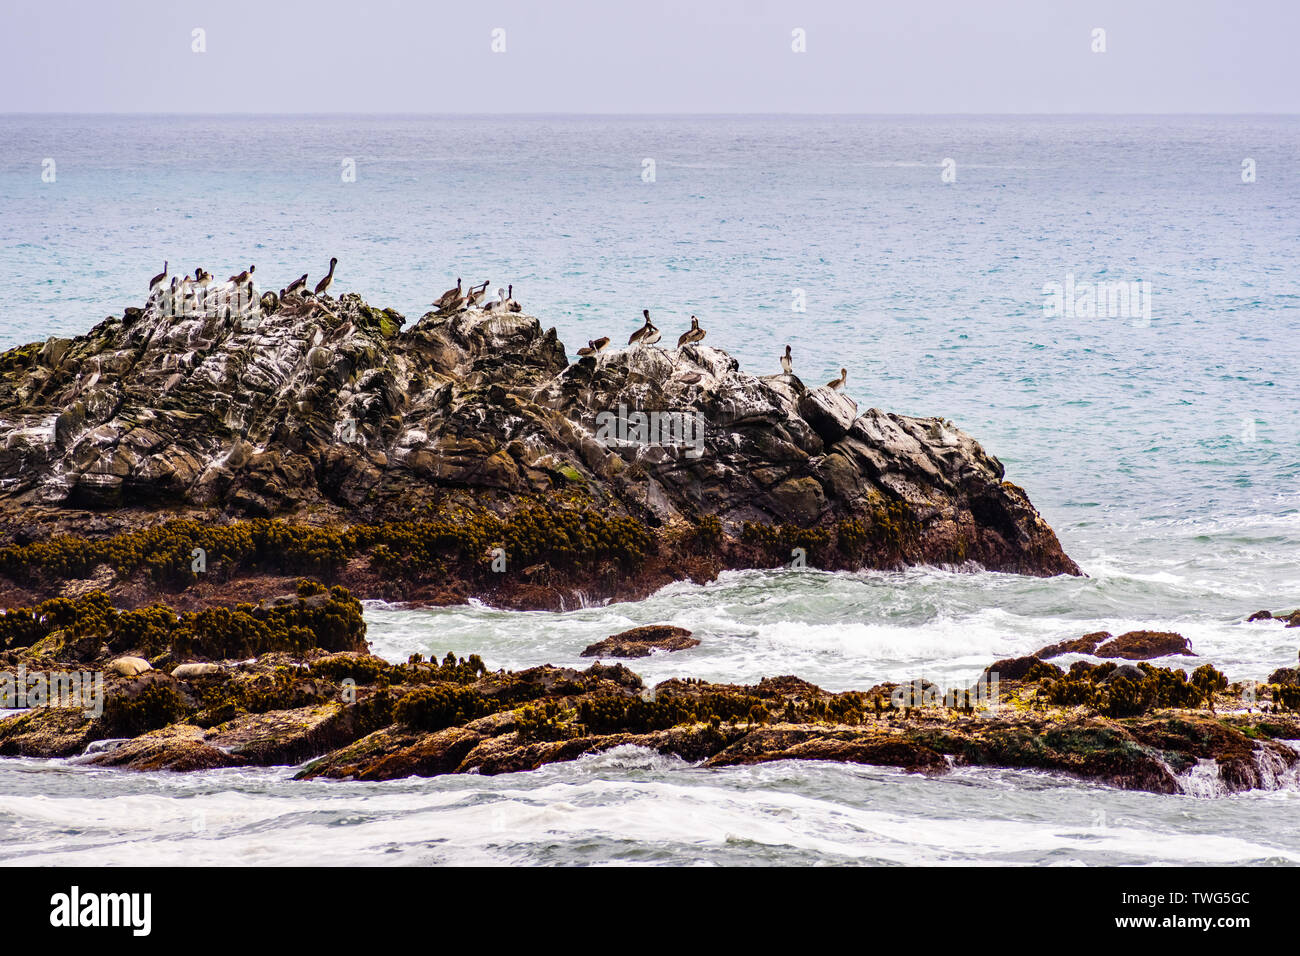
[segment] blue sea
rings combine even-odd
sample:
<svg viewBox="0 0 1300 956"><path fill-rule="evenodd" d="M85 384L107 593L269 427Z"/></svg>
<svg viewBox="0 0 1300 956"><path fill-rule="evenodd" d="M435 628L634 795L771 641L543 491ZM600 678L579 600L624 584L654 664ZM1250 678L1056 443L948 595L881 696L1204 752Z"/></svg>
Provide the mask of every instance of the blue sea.
<svg viewBox="0 0 1300 956"><path fill-rule="evenodd" d="M1300 117L928 117L247 117L0 115L0 347L78 333L142 300L151 275L202 266L221 278L254 264L262 288L278 289L306 271L314 282L337 255L336 286L417 320L456 278L505 286L574 352L591 337L624 341L648 307L669 340L698 315L712 345L728 349L748 372L773 373L786 343L805 382L823 383L848 367L847 391L862 407L946 417L978 438L1031 497L1088 578L1033 579L939 567L892 573L753 572L673 586L641 602L550 613L508 613L477 605L418 611L375 604L366 609L376 651L399 660L416 651L480 653L491 667L578 663L584 645L632 624L665 621L692 628L701 647L637 663L647 680L683 675L738 681L791 672L836 690L923 675L944 684L973 678L989 662L1096 629L1173 628L1232 679L1258 679L1297 660L1300 632L1243 620L1252 610L1300 606ZM301 785L279 771L127 776L62 761L0 761L0 846L61 861L309 861L306 846L330 848L321 862L1089 862L1297 862L1296 788L1226 797L1211 774L1188 779L1185 796L1131 795L1044 774L963 770L932 780L874 768L789 764L713 772L633 751L507 778ZM1150 309L1051 311L1045 288L1119 288L1145 291Z"/></svg>

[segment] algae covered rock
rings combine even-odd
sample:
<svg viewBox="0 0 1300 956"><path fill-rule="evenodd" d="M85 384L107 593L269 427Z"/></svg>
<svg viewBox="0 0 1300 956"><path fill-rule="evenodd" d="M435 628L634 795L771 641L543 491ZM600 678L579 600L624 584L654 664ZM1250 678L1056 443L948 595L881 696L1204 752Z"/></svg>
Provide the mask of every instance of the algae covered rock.
<svg viewBox="0 0 1300 956"><path fill-rule="evenodd" d="M1130 660L1145 660L1172 655L1195 656L1187 639L1174 632L1140 631L1129 632L1106 641L1096 648L1095 653L1098 658L1122 658Z"/></svg>
<svg viewBox="0 0 1300 956"><path fill-rule="evenodd" d="M633 628L590 645L581 652L582 657L607 657L636 658L649 656L654 650L675 651L698 646L701 641L692 637L690 631L684 628L666 625L650 625Z"/></svg>

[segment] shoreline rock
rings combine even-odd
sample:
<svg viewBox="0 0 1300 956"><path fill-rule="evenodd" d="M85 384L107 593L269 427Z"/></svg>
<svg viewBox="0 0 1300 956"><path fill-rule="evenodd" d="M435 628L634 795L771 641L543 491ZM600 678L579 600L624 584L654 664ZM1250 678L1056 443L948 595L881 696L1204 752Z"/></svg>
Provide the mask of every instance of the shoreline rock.
<svg viewBox="0 0 1300 956"><path fill-rule="evenodd" d="M29 672L105 670L110 662L138 656L153 666L137 673L105 675L102 714L69 707L37 707L0 719L0 756L60 757L123 770L183 772L239 766L296 766L298 779L388 780L413 775L520 772L626 745L641 746L710 768L796 759L853 762L939 775L955 765L1051 770L1125 789L1183 793L1186 775L1210 761L1225 792L1286 785L1300 757L1288 742L1300 738L1300 685L1285 667L1251 696L1206 663L1191 673L1147 664L1075 661L1067 671L1034 655L995 663L999 683L946 691L925 681L832 693L789 674L742 686L675 677L650 687L624 665L595 663L584 669L548 665L492 673L475 655L394 664L368 653L356 599L305 580L295 594L262 604L178 614L163 606L127 611L112 607L101 592L0 616L0 666ZM629 633L670 642L689 641L678 628L658 626Z"/></svg>

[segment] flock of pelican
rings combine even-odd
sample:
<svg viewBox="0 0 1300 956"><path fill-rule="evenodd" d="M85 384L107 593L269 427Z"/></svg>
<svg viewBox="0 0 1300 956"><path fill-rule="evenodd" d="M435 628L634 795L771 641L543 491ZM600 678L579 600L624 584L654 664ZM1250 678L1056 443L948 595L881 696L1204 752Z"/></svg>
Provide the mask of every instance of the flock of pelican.
<svg viewBox="0 0 1300 956"><path fill-rule="evenodd" d="M449 314L477 309L490 312L508 311L517 313L522 311L522 307L513 297L513 284L509 285L507 289L497 288L497 299L484 303L490 280L486 280L479 285L470 287L468 291L464 289L462 279L458 277L456 286L448 290L432 303L439 314Z"/></svg>
<svg viewBox="0 0 1300 956"><path fill-rule="evenodd" d="M522 307L513 297L513 285L497 289L497 299L484 303L490 279L466 290L459 277L455 287L447 290L432 303L438 314L443 315L478 309L490 312L522 312ZM171 295L194 296L203 301L212 282L212 275L200 267L195 270L194 276L172 277L170 287ZM652 321L648 309L643 309L644 324L630 335L627 345L654 345L662 339L662 332ZM703 341L707 333L695 315L690 316L690 327L678 339L677 348ZM330 261L328 273L314 286L313 296L322 296L332 287L338 259L334 256ZM230 277L224 285L237 290L247 284L250 292L255 265L250 265L248 269ZM279 292L281 300L288 295L305 296L309 274L305 273ZM578 348L578 355L584 357L601 353L609 346L611 339L607 336L588 341L587 347ZM151 279L149 286L151 295L167 281L169 263L165 261L163 271ZM785 375L792 374L791 346L787 345L779 361ZM831 390L842 390L847 377L847 369L841 368L839 377L826 384Z"/></svg>
<svg viewBox="0 0 1300 956"><path fill-rule="evenodd" d="M628 341L628 346L643 345L654 345L661 340L662 334L659 328L654 325L648 309L643 309L644 324L632 333ZM706 336L706 330L701 327L695 314L690 316L690 328L679 337L677 344L678 349L688 344L701 342ZM589 341L586 347L578 349L578 355L583 357L599 354L607 348L610 342L610 337L603 337ZM784 353L779 360L784 374L792 375L792 355L790 346L786 344ZM827 383L827 387L833 390L843 389L847 376L847 370L843 368L839 377ZM693 376L695 381L701 380L699 376Z"/></svg>
<svg viewBox="0 0 1300 956"><path fill-rule="evenodd" d="M202 303L206 301L209 290L233 292L248 287L247 291L251 295L255 265L250 265L247 269L229 277L226 282L213 285L213 275L201 267L196 268L193 275L171 276L170 286L165 285L169 275L169 262L165 260L163 271L152 278L149 284L150 295L160 288L168 288L172 296L179 296L183 300L192 296ZM333 284L338 259L334 256L330 261L328 273L314 286L314 296L324 295ZM285 289L280 290L280 298L293 294L305 296L308 274L304 273L301 277L295 280Z"/></svg>

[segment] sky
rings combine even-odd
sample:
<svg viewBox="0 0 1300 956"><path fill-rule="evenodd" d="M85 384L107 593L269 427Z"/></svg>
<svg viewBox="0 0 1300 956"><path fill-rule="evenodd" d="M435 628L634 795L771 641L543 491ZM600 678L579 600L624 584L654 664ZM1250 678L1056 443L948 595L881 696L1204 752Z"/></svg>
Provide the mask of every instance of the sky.
<svg viewBox="0 0 1300 956"><path fill-rule="evenodd" d="M0 0L0 112L395 113L1300 113L1299 0L830 0L620 0L475 0L453 3L410 0ZM794 52L794 30L804 30L806 52ZM1105 30L1105 52L1094 52L1096 29ZM202 30L204 52L195 52L195 30Z"/></svg>

